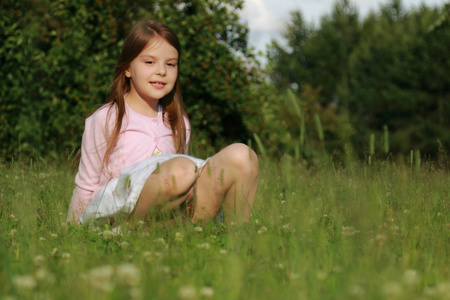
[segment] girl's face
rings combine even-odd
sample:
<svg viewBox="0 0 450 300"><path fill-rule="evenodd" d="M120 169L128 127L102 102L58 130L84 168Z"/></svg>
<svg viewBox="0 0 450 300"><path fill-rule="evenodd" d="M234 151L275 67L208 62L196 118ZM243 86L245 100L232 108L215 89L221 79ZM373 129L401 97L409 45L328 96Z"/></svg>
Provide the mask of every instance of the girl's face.
<svg viewBox="0 0 450 300"><path fill-rule="evenodd" d="M149 104L162 98L171 92L176 82L178 73L178 52L175 48L162 38L157 38L156 40L148 44L136 58L131 62L129 67L125 72L125 76L131 79L131 89L128 95L135 99L139 98L145 101Z"/></svg>

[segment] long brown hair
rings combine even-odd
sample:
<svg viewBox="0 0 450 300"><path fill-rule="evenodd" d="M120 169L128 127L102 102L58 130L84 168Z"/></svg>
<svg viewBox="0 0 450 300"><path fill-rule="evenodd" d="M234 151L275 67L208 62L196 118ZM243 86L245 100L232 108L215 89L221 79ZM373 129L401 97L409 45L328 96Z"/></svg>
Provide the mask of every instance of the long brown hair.
<svg viewBox="0 0 450 300"><path fill-rule="evenodd" d="M111 92L108 99L110 106L107 120L105 126L107 125L111 110L116 106L117 112L115 126L113 130L109 135L107 141L107 148L103 162L105 168L108 164L110 155L116 143L122 127L122 122L125 112L125 103L124 98L125 94L129 92L131 87L130 78L125 77L125 71L129 68L130 64L152 40L158 37L162 38L175 48L178 52L178 73L176 83L172 91L159 101L163 109L163 119L168 122L173 133L173 139L175 147L177 153L183 154L187 153L186 136L186 127L184 119L187 115L185 111L181 92L180 81L180 75L181 46L177 36L167 25L153 20L146 20L138 23L132 28L125 40L118 62L116 66L113 80L110 88Z"/></svg>

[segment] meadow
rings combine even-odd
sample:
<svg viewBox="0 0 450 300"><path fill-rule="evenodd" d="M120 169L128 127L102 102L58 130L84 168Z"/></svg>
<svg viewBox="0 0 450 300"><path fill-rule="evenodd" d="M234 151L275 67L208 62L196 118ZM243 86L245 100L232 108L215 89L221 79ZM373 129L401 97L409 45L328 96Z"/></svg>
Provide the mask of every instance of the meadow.
<svg viewBox="0 0 450 300"><path fill-rule="evenodd" d="M144 226L119 233L107 227L91 228L70 225L65 222L68 204L72 192L74 175L69 164L40 163L0 163L0 299L256 299L450 299L449 178L447 171L425 163L419 166L390 162L356 163L346 168L328 166L308 168L287 157L276 163L261 157L260 185L250 223L241 227L231 224L227 226L217 222L177 225L147 230Z"/></svg>

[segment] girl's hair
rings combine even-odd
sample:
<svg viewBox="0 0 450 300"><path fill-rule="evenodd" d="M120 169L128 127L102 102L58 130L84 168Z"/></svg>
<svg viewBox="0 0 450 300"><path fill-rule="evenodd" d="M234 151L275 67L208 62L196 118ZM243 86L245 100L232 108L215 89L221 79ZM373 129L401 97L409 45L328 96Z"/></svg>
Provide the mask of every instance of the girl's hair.
<svg viewBox="0 0 450 300"><path fill-rule="evenodd" d="M125 71L129 68L130 64L141 52L148 44L153 42L156 38L162 38L171 45L178 51L178 73L176 82L172 91L159 101L163 109L163 120L168 122L173 133L173 139L175 147L177 153L183 154L187 153L186 136L186 127L184 118L187 118L183 103L180 84L179 70L180 66L181 48L179 40L175 33L165 24L152 20L146 20L138 23L131 29L124 43L118 62L116 66L113 80L110 88L111 92L108 99L110 106L108 116L112 108L116 105L117 112L115 126L112 132L107 139L107 148L103 162L105 168L108 164L110 155L116 143L122 127L122 122L125 112L124 95L130 91L131 86L130 79L125 76Z"/></svg>

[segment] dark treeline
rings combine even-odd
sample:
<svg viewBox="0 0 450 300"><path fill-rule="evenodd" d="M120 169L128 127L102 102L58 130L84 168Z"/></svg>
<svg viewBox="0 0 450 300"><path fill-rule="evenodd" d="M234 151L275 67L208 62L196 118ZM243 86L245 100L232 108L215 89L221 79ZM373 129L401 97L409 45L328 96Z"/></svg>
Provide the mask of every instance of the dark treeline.
<svg viewBox="0 0 450 300"><path fill-rule="evenodd" d="M262 69L248 45L248 30L237 14L244 4L239 0L143 1L79 0L1 0L0 41L0 156L5 160L31 157L54 158L66 157L78 149L84 124L84 119L106 100L114 66L127 31L135 21L145 18L158 19L170 25L179 36L183 47L181 73L184 99L193 129L193 150L202 154L217 150L227 143L238 141L259 144L259 151L274 157L289 155L309 163L322 158L343 162L347 158L374 156L384 159L390 154L400 157L414 150L433 158L445 159L445 152L450 146L450 63L448 51L450 47L450 6L432 8L424 6L406 9L399 0L393 0L362 19L349 0L337 0L331 14L323 16L318 25L306 24L300 11L294 11L284 33L285 46L272 42L267 51L268 65Z"/></svg>
<svg viewBox="0 0 450 300"><path fill-rule="evenodd" d="M284 36L287 42L288 48L273 42L268 54L271 78L277 87L290 88L298 98L299 104L306 108L305 116L314 105L325 129L325 145L329 153L337 153L351 149L360 155L369 155L371 135L374 143L372 151L386 157L383 152L390 152L397 155L405 154L413 150L434 157L450 147L450 96L450 5L434 8L422 6L407 10L400 0L393 0L371 13L362 20L354 6L347 0L336 1L332 14L322 17L317 27L305 23L300 11L293 12ZM299 127L291 125L292 135L298 136Z"/></svg>

